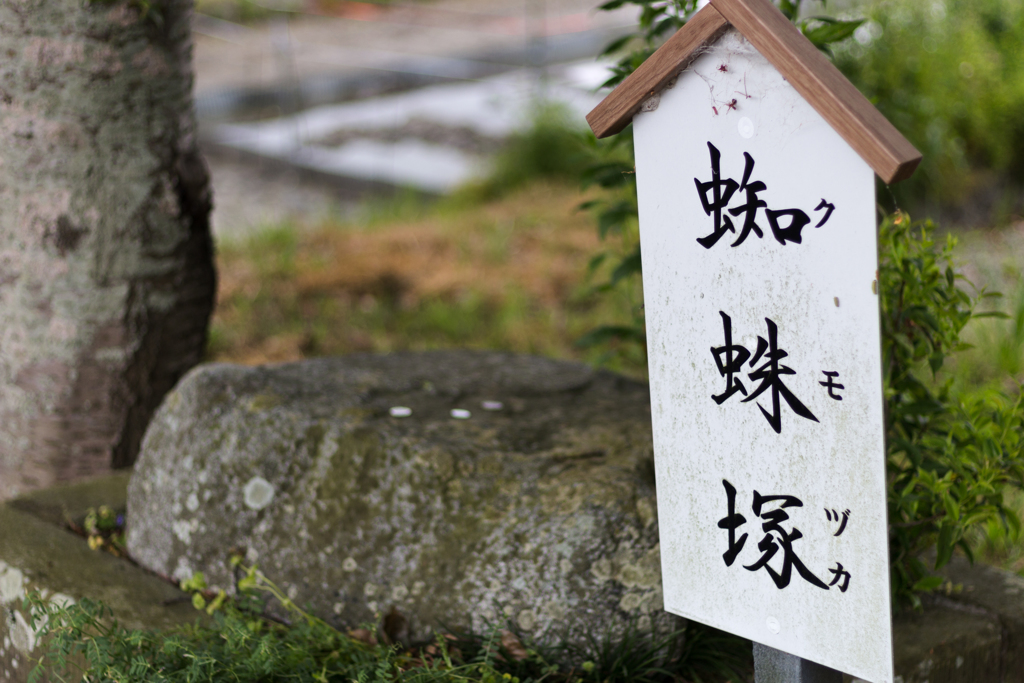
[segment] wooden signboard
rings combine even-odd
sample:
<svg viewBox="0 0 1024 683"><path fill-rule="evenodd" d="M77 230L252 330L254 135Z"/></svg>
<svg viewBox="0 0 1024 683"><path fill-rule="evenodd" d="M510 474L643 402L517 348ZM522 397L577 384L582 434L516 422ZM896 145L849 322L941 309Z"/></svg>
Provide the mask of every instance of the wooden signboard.
<svg viewBox="0 0 1024 683"><path fill-rule="evenodd" d="M910 174L921 156L767 0L714 0L587 117L599 135L613 134L632 121L634 129L665 609L874 683L893 682L874 175L890 183Z"/></svg>

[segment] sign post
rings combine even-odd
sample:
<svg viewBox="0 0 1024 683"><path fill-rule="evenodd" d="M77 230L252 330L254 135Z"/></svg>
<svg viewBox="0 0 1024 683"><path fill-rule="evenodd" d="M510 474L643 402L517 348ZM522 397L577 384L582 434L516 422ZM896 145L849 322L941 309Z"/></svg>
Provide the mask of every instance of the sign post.
<svg viewBox="0 0 1024 683"><path fill-rule="evenodd" d="M665 606L669 611L754 640L758 683L832 683L843 671L873 683L893 682L874 175L889 183L909 176L921 156L767 0L713 0L587 117L600 138L633 122Z"/></svg>
<svg viewBox="0 0 1024 683"><path fill-rule="evenodd" d="M753 648L755 671L755 683L842 683L843 678L841 673L835 670L754 642Z"/></svg>

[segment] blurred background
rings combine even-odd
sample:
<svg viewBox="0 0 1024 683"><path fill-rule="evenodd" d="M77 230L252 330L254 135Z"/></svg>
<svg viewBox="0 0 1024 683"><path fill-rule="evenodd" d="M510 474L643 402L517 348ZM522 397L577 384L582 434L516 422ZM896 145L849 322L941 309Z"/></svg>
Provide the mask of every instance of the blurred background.
<svg viewBox="0 0 1024 683"><path fill-rule="evenodd" d="M284 361L320 354L461 346L503 348L557 356L597 358L601 351L578 349L573 343L591 327L617 317L615 304L588 297L587 263L603 248L590 216L581 210L580 178L592 155L584 136L584 115L600 101L610 61L595 59L607 44L636 27L638 8L598 11L592 0L432 0L393 2L198 0L194 26L195 92L204 150L213 176L220 291L208 357L248 363ZM642 355L634 354L633 373L643 374Z"/></svg>
<svg viewBox="0 0 1024 683"><path fill-rule="evenodd" d="M195 91L203 144L213 177L220 286L207 358L244 363L280 362L318 355L462 346L503 349L585 360L639 377L646 375L636 234L628 190L602 184L599 169L632 163L628 142L597 143L586 129L584 116L600 99L618 53L598 57L614 39L634 33L646 2L624 2L599 10L594 0L402 0L371 2L332 0L198 0L194 26ZM1024 191L1024 2L1012 0L804 0L802 15L867 20L848 38L832 45L833 60L926 156L914 179L878 193L880 209L934 219L939 235L954 234L964 286L1001 290L1006 296L991 302L1010 318L974 321L966 336L975 347L943 371L961 386L1013 386L1024 374Z"/></svg>

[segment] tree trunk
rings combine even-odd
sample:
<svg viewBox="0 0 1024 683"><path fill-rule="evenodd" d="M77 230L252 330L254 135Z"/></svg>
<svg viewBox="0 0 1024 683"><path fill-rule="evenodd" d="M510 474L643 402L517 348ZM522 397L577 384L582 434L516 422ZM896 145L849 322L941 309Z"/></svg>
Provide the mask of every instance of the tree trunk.
<svg viewBox="0 0 1024 683"><path fill-rule="evenodd" d="M191 93L190 0L150 0L116 0L0 0L0 499L34 488L129 465L134 461L148 420L164 395L185 372L201 359L215 292L208 175L198 151Z"/></svg>

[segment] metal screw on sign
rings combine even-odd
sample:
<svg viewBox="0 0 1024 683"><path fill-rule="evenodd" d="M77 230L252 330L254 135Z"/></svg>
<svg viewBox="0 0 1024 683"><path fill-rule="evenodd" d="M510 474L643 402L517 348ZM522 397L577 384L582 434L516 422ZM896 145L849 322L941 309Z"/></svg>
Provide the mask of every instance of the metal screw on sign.
<svg viewBox="0 0 1024 683"><path fill-rule="evenodd" d="M755 670L755 683L842 683L843 677L840 672L766 646L755 643L753 647Z"/></svg>

